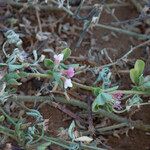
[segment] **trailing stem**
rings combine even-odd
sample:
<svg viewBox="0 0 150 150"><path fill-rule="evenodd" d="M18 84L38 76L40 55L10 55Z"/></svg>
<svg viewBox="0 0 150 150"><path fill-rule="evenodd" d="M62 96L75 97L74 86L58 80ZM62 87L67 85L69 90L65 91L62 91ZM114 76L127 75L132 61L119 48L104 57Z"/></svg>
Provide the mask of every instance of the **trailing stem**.
<svg viewBox="0 0 150 150"><path fill-rule="evenodd" d="M130 120L126 118L121 117L111 112L106 111L106 110L101 109L98 111L94 113L97 114L101 115L105 117L107 117L118 122L127 124L127 126L145 131L150 131L150 125L147 125L140 121L139 120L135 121ZM27 102L25 101L32 102L42 102L44 101L51 102L55 99L51 99L53 98L49 96L25 96L15 95L8 99L10 101L15 101L13 100L17 101L16 100L20 102ZM77 106L77 107L87 110L88 107L86 103L85 102L81 102L80 100L73 99L69 100L69 101L62 97L56 96L55 100L56 102L60 102L67 105Z"/></svg>

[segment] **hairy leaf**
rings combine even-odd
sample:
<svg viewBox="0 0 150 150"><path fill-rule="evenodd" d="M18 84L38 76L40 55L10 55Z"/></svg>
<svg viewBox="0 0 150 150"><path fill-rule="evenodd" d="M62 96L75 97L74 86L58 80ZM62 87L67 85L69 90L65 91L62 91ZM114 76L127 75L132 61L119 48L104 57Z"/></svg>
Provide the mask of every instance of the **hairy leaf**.
<svg viewBox="0 0 150 150"><path fill-rule="evenodd" d="M50 59L44 59L44 66L50 69L50 68L54 66L54 62Z"/></svg>
<svg viewBox="0 0 150 150"><path fill-rule="evenodd" d="M100 107L105 105L105 104L113 99L111 95L107 93L100 93L96 98L93 103L92 105L92 109L95 113L96 110L97 112Z"/></svg>
<svg viewBox="0 0 150 150"><path fill-rule="evenodd" d="M132 82L136 84L140 84L141 80L139 79L142 78L145 65L145 64L143 60L137 60L135 64L133 69L130 70L130 77Z"/></svg>
<svg viewBox="0 0 150 150"><path fill-rule="evenodd" d="M75 126L75 122L73 120L69 127L68 132L69 136L73 141L75 138L74 132Z"/></svg>
<svg viewBox="0 0 150 150"><path fill-rule="evenodd" d="M3 115L1 115L0 118L0 122L3 122L5 120L5 116Z"/></svg>
<svg viewBox="0 0 150 150"><path fill-rule="evenodd" d="M46 150L46 149L50 144L51 146L51 142L47 142L43 144L42 144L36 148L38 149L36 150Z"/></svg>
<svg viewBox="0 0 150 150"><path fill-rule="evenodd" d="M65 48L62 52L62 54L64 54L63 60L65 60L70 57L71 53L71 49L67 48Z"/></svg>
<svg viewBox="0 0 150 150"><path fill-rule="evenodd" d="M17 85L18 86L22 84L23 83L19 83L16 79L11 79L7 81L7 84L10 85Z"/></svg>

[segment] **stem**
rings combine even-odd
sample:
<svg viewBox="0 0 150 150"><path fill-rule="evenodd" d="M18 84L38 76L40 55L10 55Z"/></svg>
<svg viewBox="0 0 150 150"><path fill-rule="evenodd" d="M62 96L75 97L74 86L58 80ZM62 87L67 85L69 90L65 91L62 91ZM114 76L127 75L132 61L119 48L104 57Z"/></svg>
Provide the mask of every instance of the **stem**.
<svg viewBox="0 0 150 150"><path fill-rule="evenodd" d="M129 120L126 118L121 117L115 114L102 109L101 109L98 111L93 113L104 116L105 117L107 117L118 122L127 124L127 126L132 127L145 131L150 131L150 125L147 125L140 121L135 121ZM51 102L54 100L49 96L25 96L15 95L8 99L9 100L11 101L16 100L19 102L24 101L28 101L32 102L35 101L39 102L46 101ZM70 101L66 100L65 98L56 96L55 102L59 102L69 105L78 106L80 108L87 110L88 106L85 102L81 102L80 100L71 99Z"/></svg>
<svg viewBox="0 0 150 150"><path fill-rule="evenodd" d="M43 78L52 78L52 76L48 74L32 73L28 73L29 78L30 77ZM95 89L95 87L85 85L72 81L73 85L74 85L80 88L91 91Z"/></svg>
<svg viewBox="0 0 150 150"><path fill-rule="evenodd" d="M1 106L0 105L0 110L7 119L14 125L16 125L15 121L3 110Z"/></svg>
<svg viewBox="0 0 150 150"><path fill-rule="evenodd" d="M118 90L112 91L110 92L109 89L107 90L101 90L104 92L113 93L112 94L116 93L131 94L148 95L150 95L150 92L146 91L142 91L128 90ZM92 91L98 87L96 87L84 85L80 83L78 83L74 81L72 81L73 85L85 90ZM31 77L44 78L51 78L52 76L48 74L33 73L32 73L27 74Z"/></svg>
<svg viewBox="0 0 150 150"><path fill-rule="evenodd" d="M35 73L28 73L29 78L30 77L43 78L51 78L52 76L48 74Z"/></svg>
<svg viewBox="0 0 150 150"><path fill-rule="evenodd" d="M145 95L150 95L150 92L148 91L142 91L128 90L116 90L114 91L108 92L113 94L117 93L128 94L132 94ZM105 90L102 92L107 92L107 90Z"/></svg>
<svg viewBox="0 0 150 150"><path fill-rule="evenodd" d="M34 9L36 8L34 7L38 7L39 9L39 11L48 11L52 12L50 11L59 12L64 11L64 9L56 7L57 6L47 5L43 5L38 4L34 5L28 5L28 6L31 10ZM27 3L17 2L16 2L12 0L5 0L5 3L14 7L19 8L25 7L23 6ZM123 7L130 6L130 3L127 3L125 2L120 4L114 3L106 4L106 6L111 8L118 7ZM82 10L89 10L93 8L94 7L88 6L84 6L83 5ZM76 7L73 7L70 9L75 10L76 10Z"/></svg>
<svg viewBox="0 0 150 150"><path fill-rule="evenodd" d="M44 136L43 139L49 142L51 142L65 148L69 149L70 148L70 144L72 144L72 142L62 140L62 139L50 137ZM107 149L98 148L94 146L90 146L83 144L81 144L81 148L91 150L105 150ZM78 143L73 143L76 144Z"/></svg>
<svg viewBox="0 0 150 150"><path fill-rule="evenodd" d="M129 125L125 123L121 123L119 124L106 127L97 128L96 131L97 132L102 133L110 130L114 130L120 128L128 126ZM90 131L85 131L81 133L84 135L86 135L90 134Z"/></svg>
<svg viewBox="0 0 150 150"><path fill-rule="evenodd" d="M127 111L127 109L126 108L122 110L119 110L119 111L113 108L113 112L119 114L121 114Z"/></svg>
<svg viewBox="0 0 150 150"><path fill-rule="evenodd" d="M87 104L78 100L73 99L69 100L64 99L64 98L59 96L55 96L55 100L53 97L47 96L25 96L15 95L11 97L7 100L10 101L16 101L20 102L25 101L32 102L36 101L37 102L45 102L43 101L52 102L54 101L69 105L76 106L80 108L84 108L85 109L87 108Z"/></svg>
<svg viewBox="0 0 150 150"><path fill-rule="evenodd" d="M110 26L108 26L100 24L96 24L96 27L103 28L109 30L111 30L117 32L122 33L135 37L135 38L139 38L144 40L146 39L150 39L150 36L149 35L141 34L136 33L131 31L125 30L118 28ZM63 7L60 9L53 7L52 7L48 5L47 6L37 5L33 6L35 5L28 5L29 8L34 9L36 8L34 7L38 7L40 11L41 10L55 10L57 11L62 10L66 12L70 15L73 16L74 14L73 12L65 7ZM17 3L11 0L6 0L6 3L19 8L24 6L24 3ZM51 0L52 2L58 5L59 5L58 2L54 1L56 0ZM108 4L109 5L110 5L109 7L112 5ZM134 1L136 0L131 0Z"/></svg>
<svg viewBox="0 0 150 150"><path fill-rule="evenodd" d="M0 126L0 133L8 136L16 140L18 139L14 136L15 132L12 130L8 128L1 125Z"/></svg>
<svg viewBox="0 0 150 150"><path fill-rule="evenodd" d="M96 131L101 132L99 133L111 130L115 130L116 129L128 126L129 125L125 123L121 123L119 124L106 127L104 127L96 129Z"/></svg>
<svg viewBox="0 0 150 150"><path fill-rule="evenodd" d="M115 31L116 32L121 33L132 36L136 38L143 39L141 40L150 39L150 35L140 34L130 31L119 28L114 27L110 26L108 26L101 24L96 24L96 27L103 28L109 30Z"/></svg>
<svg viewBox="0 0 150 150"><path fill-rule="evenodd" d="M72 81L73 85L74 85L82 89L90 91L93 91L96 87L89 86L85 85Z"/></svg>
<svg viewBox="0 0 150 150"><path fill-rule="evenodd" d="M133 107L138 107L146 105L150 105L150 102L144 102L146 103L137 104L130 106ZM124 113L124 112L128 111L126 107L124 110L120 110L120 111L113 109L114 112L118 114Z"/></svg>
<svg viewBox="0 0 150 150"><path fill-rule="evenodd" d="M138 129L145 131L150 131L150 125L144 124L142 121L138 120L135 121L129 120L126 118L124 118L110 112L100 109L97 113L96 111L96 114L100 114L111 119L121 123L126 123L127 125L127 126Z"/></svg>

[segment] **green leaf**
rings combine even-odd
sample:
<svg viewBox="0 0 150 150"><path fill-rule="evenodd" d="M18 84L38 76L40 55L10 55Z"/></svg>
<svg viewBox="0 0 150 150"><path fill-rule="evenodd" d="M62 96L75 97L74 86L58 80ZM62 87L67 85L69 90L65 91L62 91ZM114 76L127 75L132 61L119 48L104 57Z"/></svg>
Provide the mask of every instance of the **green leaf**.
<svg viewBox="0 0 150 150"><path fill-rule="evenodd" d="M61 77L61 74L58 72L53 72L53 76L56 82L59 82Z"/></svg>
<svg viewBox="0 0 150 150"><path fill-rule="evenodd" d="M8 66L10 71L12 72L19 69L23 68L24 67L23 63L22 65L15 65L9 64Z"/></svg>
<svg viewBox="0 0 150 150"><path fill-rule="evenodd" d="M1 115L0 118L0 122L3 122L5 120L5 116L3 115Z"/></svg>
<svg viewBox="0 0 150 150"><path fill-rule="evenodd" d="M130 78L133 83L138 84L138 79L139 81L138 77L139 77L136 70L135 69L131 69L130 72Z"/></svg>
<svg viewBox="0 0 150 150"><path fill-rule="evenodd" d="M23 72L19 72L18 75L22 78L28 77L28 73L21 71Z"/></svg>
<svg viewBox="0 0 150 150"><path fill-rule="evenodd" d="M22 130L21 131L21 126L23 122L21 121L23 120L19 120L15 126L15 133L19 140L22 140L23 134L24 134Z"/></svg>
<svg viewBox="0 0 150 150"><path fill-rule="evenodd" d="M113 108L111 104L110 103L106 103L103 108L104 109L109 112L113 112Z"/></svg>
<svg viewBox="0 0 150 150"><path fill-rule="evenodd" d="M113 99L111 95L107 93L100 93L96 98L93 103L92 106L92 111L94 111L95 112L96 110L97 112L100 107L105 105L105 104Z"/></svg>
<svg viewBox="0 0 150 150"><path fill-rule="evenodd" d="M79 64L71 64L67 65L69 69L69 67L75 68L78 68L79 66Z"/></svg>
<svg viewBox="0 0 150 150"><path fill-rule="evenodd" d="M99 92L100 94L102 89L98 87L95 87L93 90L94 95L97 96L99 95Z"/></svg>
<svg viewBox="0 0 150 150"><path fill-rule="evenodd" d="M62 52L63 56L64 54L63 60L65 60L70 57L71 53L71 49L67 48L65 48Z"/></svg>
<svg viewBox="0 0 150 150"><path fill-rule="evenodd" d="M5 63L0 63L0 67L3 67L8 65Z"/></svg>
<svg viewBox="0 0 150 150"><path fill-rule="evenodd" d="M44 59L44 66L48 68L50 68L54 66L54 62L50 59Z"/></svg>
<svg viewBox="0 0 150 150"><path fill-rule="evenodd" d="M139 85L142 85L144 82L144 78L143 73L139 78Z"/></svg>
<svg viewBox="0 0 150 150"><path fill-rule="evenodd" d="M150 89L150 75L149 75L145 77L142 84L141 83L141 87L145 88L146 89Z"/></svg>
<svg viewBox="0 0 150 150"><path fill-rule="evenodd" d="M138 59L135 64L134 68L137 72L140 77L143 73L145 66L145 62L142 60L140 60Z"/></svg>
<svg viewBox="0 0 150 150"><path fill-rule="evenodd" d="M52 76L53 76L53 74L54 72L50 70L48 70L47 73L48 74Z"/></svg>
<svg viewBox="0 0 150 150"><path fill-rule="evenodd" d="M136 105L136 106L144 101L137 95L134 95L132 98L127 101L126 108L131 108L131 107Z"/></svg>
<svg viewBox="0 0 150 150"><path fill-rule="evenodd" d="M130 77L132 82L136 84L141 84L141 79L143 79L142 75L143 77L143 73L145 66L145 64L143 60L137 60L135 64L133 69L130 70Z"/></svg>
<svg viewBox="0 0 150 150"><path fill-rule="evenodd" d="M147 89L150 89L150 81L146 82L142 85L142 86Z"/></svg>
<svg viewBox="0 0 150 150"><path fill-rule="evenodd" d="M43 121L43 117L39 111L34 109L31 109L30 112L26 112L26 114L35 118L37 122Z"/></svg>
<svg viewBox="0 0 150 150"><path fill-rule="evenodd" d="M73 141L75 138L74 132L75 126L75 122L73 120L69 127L68 132L69 136Z"/></svg>
<svg viewBox="0 0 150 150"><path fill-rule="evenodd" d="M120 87L118 86L113 86L115 87L107 88L107 92L111 92L116 90Z"/></svg>
<svg viewBox="0 0 150 150"><path fill-rule="evenodd" d="M20 76L16 73L8 73L10 74L6 74L5 77L6 81L10 79L17 79L15 80L20 79Z"/></svg>
<svg viewBox="0 0 150 150"><path fill-rule="evenodd" d="M51 142L47 142L45 143L44 143L37 147L37 150L46 150L46 149L50 144L51 146Z"/></svg>
<svg viewBox="0 0 150 150"><path fill-rule="evenodd" d="M18 86L22 84L22 83L17 82L17 80L15 79L11 79L7 81L7 84L10 85L17 85Z"/></svg>
<svg viewBox="0 0 150 150"><path fill-rule="evenodd" d="M67 65L63 63L61 63L61 67L64 67L62 68L67 69L71 67L74 68L78 68L79 66L79 64L71 64Z"/></svg>

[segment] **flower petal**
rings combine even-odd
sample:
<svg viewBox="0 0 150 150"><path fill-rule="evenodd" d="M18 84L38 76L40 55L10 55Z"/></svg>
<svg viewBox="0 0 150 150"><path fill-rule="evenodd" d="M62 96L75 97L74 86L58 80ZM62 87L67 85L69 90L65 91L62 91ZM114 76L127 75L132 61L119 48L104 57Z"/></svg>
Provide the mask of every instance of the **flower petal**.
<svg viewBox="0 0 150 150"><path fill-rule="evenodd" d="M57 54L54 55L55 63L58 64L63 60L64 54L60 54L56 55Z"/></svg>
<svg viewBox="0 0 150 150"><path fill-rule="evenodd" d="M92 140L93 142L93 139L87 136L81 136L83 137L76 138L75 141L85 142L90 143Z"/></svg>
<svg viewBox="0 0 150 150"><path fill-rule="evenodd" d="M68 87L72 87L73 85L71 81L71 79L66 79L64 83L64 88L67 89Z"/></svg>

